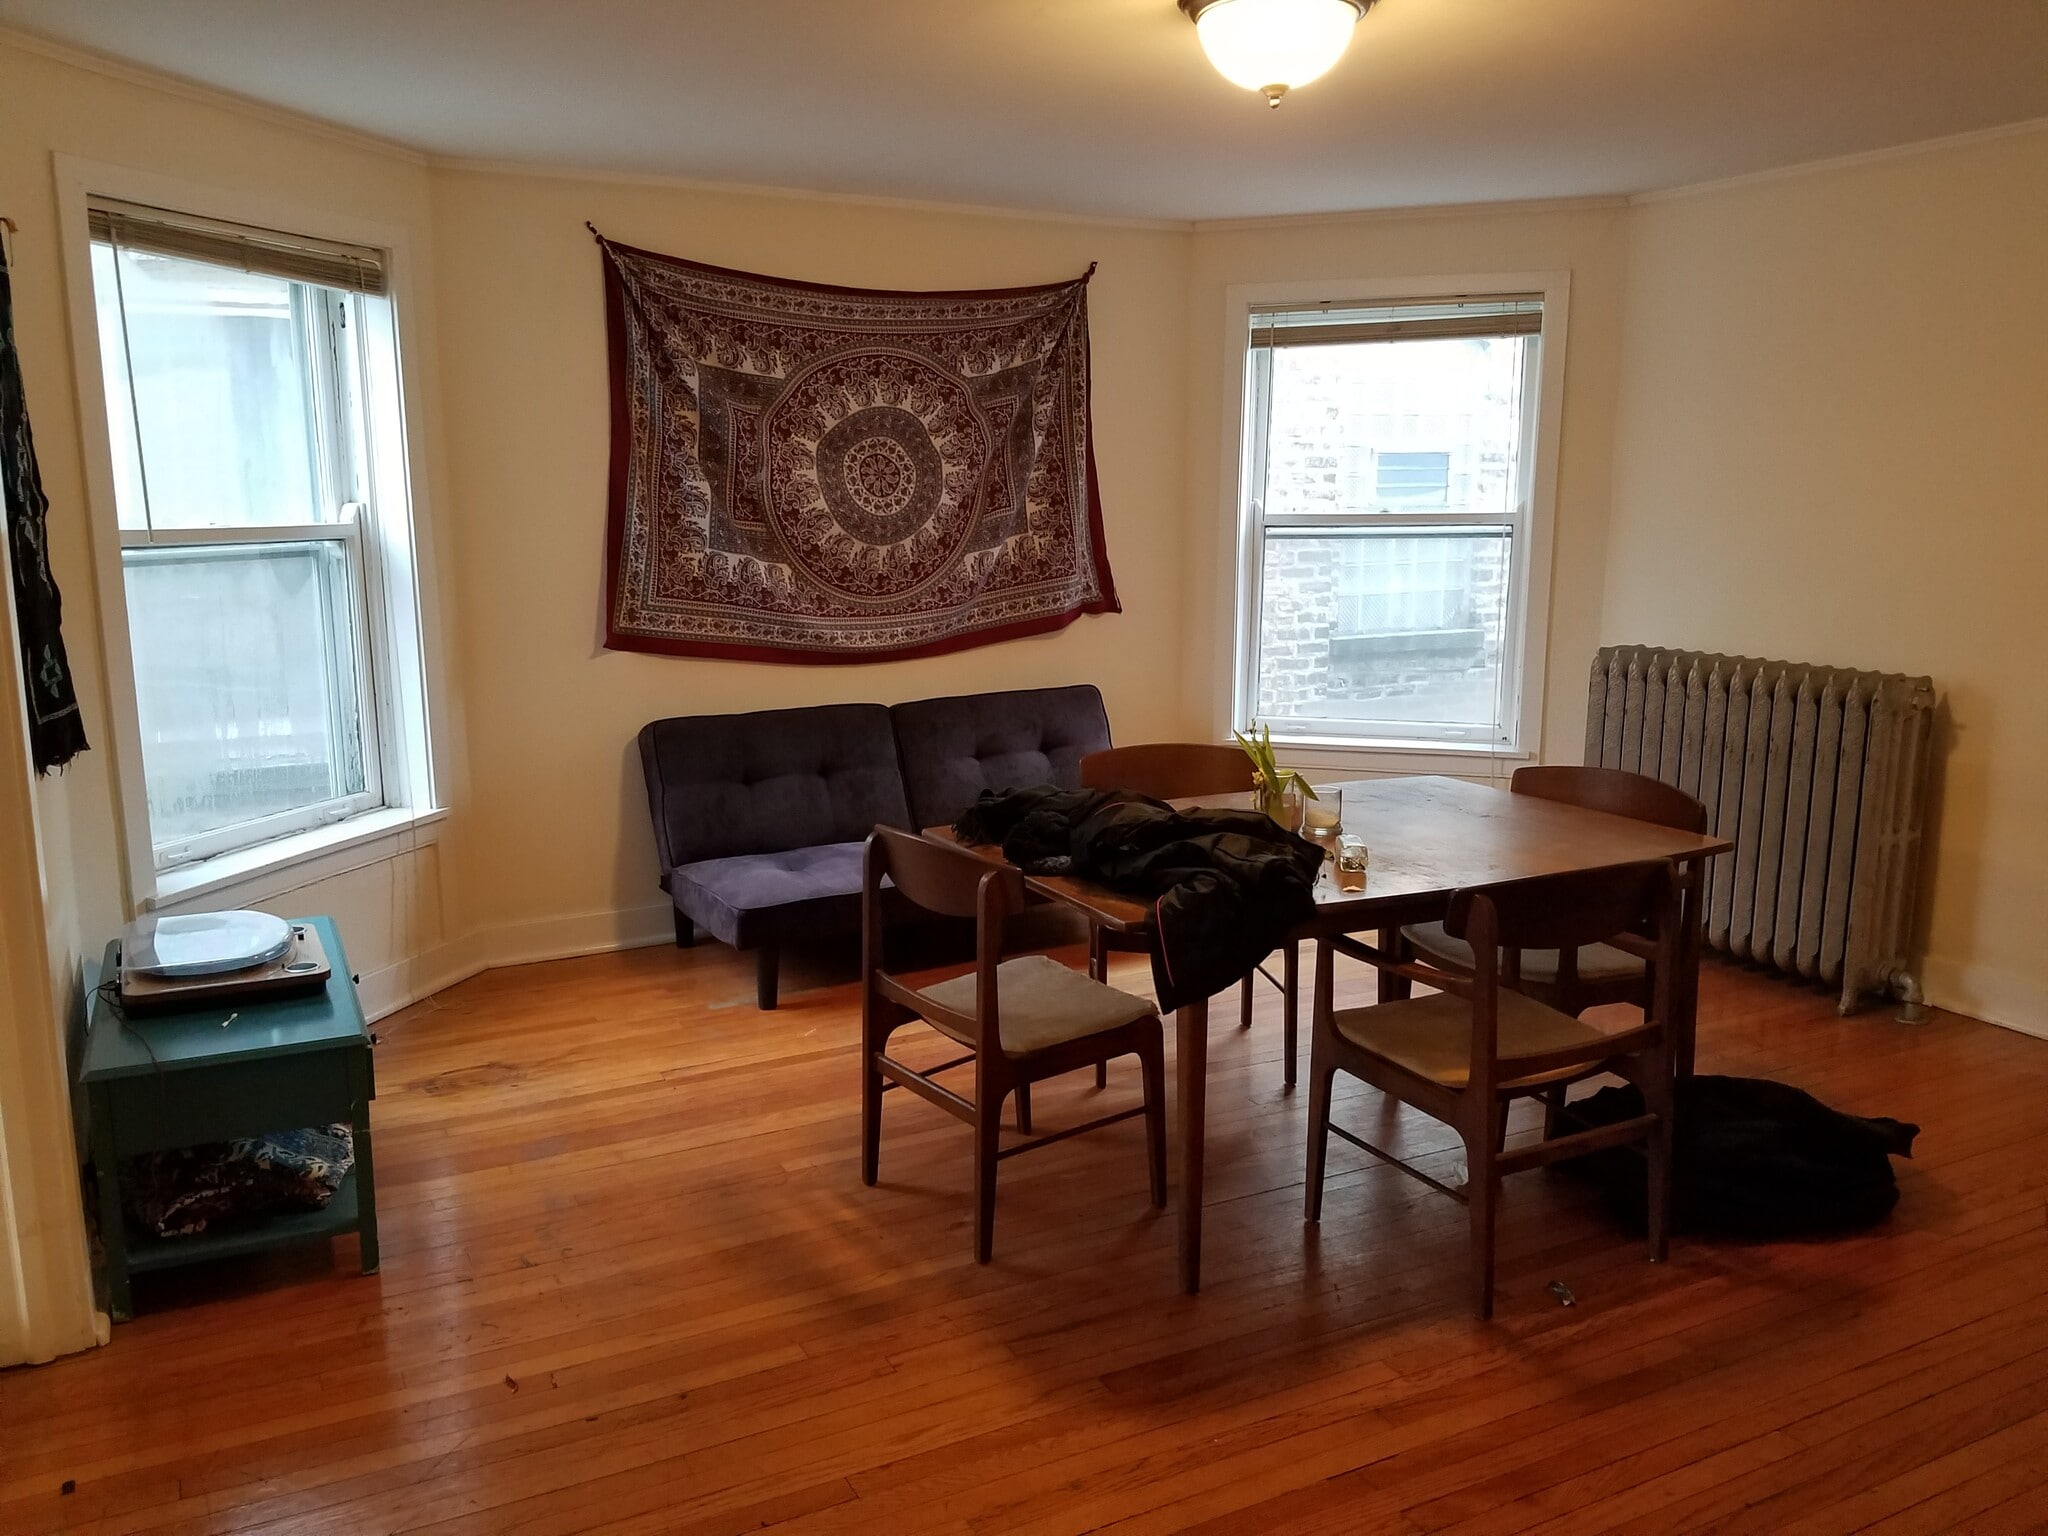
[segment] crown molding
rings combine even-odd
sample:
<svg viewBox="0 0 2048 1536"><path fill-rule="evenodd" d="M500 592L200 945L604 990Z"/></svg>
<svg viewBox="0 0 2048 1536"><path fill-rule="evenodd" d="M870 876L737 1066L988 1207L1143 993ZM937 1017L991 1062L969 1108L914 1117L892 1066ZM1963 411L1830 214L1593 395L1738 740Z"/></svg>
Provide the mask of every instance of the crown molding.
<svg viewBox="0 0 2048 1536"><path fill-rule="evenodd" d="M1194 221L1187 227L1197 234L1394 221L1410 221L1426 218L1461 218L1611 211L1627 208L1631 199L1618 194L1570 197L1394 206L1381 208L1288 215L1271 215Z"/></svg>
<svg viewBox="0 0 2048 1536"><path fill-rule="evenodd" d="M2048 133L2048 116L1961 133L1750 172L1722 178L1636 193L1626 199L1631 206L1642 206L1712 195L1717 193L1930 155L2037 133Z"/></svg>
<svg viewBox="0 0 2048 1536"><path fill-rule="evenodd" d="M404 144L232 92L65 43L9 25L0 25L0 45L94 74L222 110L235 112L295 131L416 166L426 166L431 158L424 152Z"/></svg>
<svg viewBox="0 0 2048 1536"><path fill-rule="evenodd" d="M809 201L896 211L1185 234L1197 227L1188 221L979 204L729 181L652 172L634 172L500 159L429 155L426 160L432 170L445 173L549 180L772 199Z"/></svg>

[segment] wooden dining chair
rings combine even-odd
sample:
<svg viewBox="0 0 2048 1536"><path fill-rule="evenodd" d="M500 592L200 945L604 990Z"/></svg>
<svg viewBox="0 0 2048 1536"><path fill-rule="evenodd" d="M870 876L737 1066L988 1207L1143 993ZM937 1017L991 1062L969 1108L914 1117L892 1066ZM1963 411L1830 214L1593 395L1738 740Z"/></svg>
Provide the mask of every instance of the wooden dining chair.
<svg viewBox="0 0 2048 1536"><path fill-rule="evenodd" d="M906 1087L974 1128L976 1259L985 1264L991 1259L997 1163L1005 1158L1137 1116L1145 1116L1152 1202L1161 1208L1166 1202L1163 1030L1153 1002L1109 987L1042 954L1002 958L1004 921L1024 905L1024 884L1015 869L995 867L968 852L893 829L877 828L866 843L863 886L862 1179L870 1187L878 1180L881 1110L885 1090ZM1006 1148L998 1148L1003 1101L1016 1093L1019 1131L1030 1134L1029 1084L1126 1054L1139 1057L1144 1104ZM909 903L930 913L976 919L978 960L973 973L918 988L885 970L884 881ZM888 1053L892 1034L917 1019L966 1049L967 1054L920 1072ZM974 1069L971 1095L940 1084L939 1074L966 1065Z"/></svg>
<svg viewBox="0 0 2048 1536"><path fill-rule="evenodd" d="M1444 929L1470 946L1478 962L1472 975L1450 974L1347 938L1319 939L1313 1002L1305 1218L1320 1221L1328 1135L1333 1134L1467 1204L1470 1222L1472 1303L1481 1320L1492 1315L1496 1216L1500 1182L1505 1175L1617 1145L1642 1143L1649 1165L1649 1242L1651 1262L1661 1262L1667 1251L1674 1083L1670 1062L1679 937L1678 878L1668 862L1653 861L1463 889L1452 898ZM1507 987L1501 957L1540 948L1571 950L1623 931L1654 935L1654 997L1641 1023L1613 1034ZM1329 1121L1332 1085L1340 1069L1455 1129L1464 1143L1469 1179L1456 1191ZM1617 1072L1641 1089L1646 1112L1627 1121L1552 1137L1511 1152L1505 1150L1506 1117L1511 1101L1604 1072ZM1342 1010L1333 1008L1333 953L1342 953L1440 990L1434 994Z"/></svg>
<svg viewBox="0 0 2048 1536"><path fill-rule="evenodd" d="M1199 743L1153 743L1108 749L1081 758L1080 783L1086 789L1124 789L1164 800L1248 793L1253 789L1253 764L1238 747ZM1296 1080L1298 1013L1299 945L1291 942L1281 948L1282 976L1276 979L1261 965L1245 975L1240 985L1240 1025L1252 1027L1256 980L1263 978L1281 993L1283 1016L1283 1068L1285 1085L1292 1087ZM1110 952L1150 952L1146 939L1118 934L1096 925L1090 928L1090 975L1106 982ZM1098 1087L1105 1082L1106 1069L1098 1068Z"/></svg>
<svg viewBox="0 0 2048 1536"><path fill-rule="evenodd" d="M1637 935L1609 935L1578 950L1525 949L1513 964L1504 966L1508 986L1574 1017L1593 1007L1616 1002L1647 1007L1652 986L1646 955L1649 946ZM1709 818L1705 807L1695 798L1657 779L1617 768L1561 766L1528 766L1515 771L1511 783L1512 792L1654 823L1685 832L1704 833ZM1447 932L1443 923L1404 926L1401 933L1409 949L1438 968L1469 976L1473 973L1473 949Z"/></svg>

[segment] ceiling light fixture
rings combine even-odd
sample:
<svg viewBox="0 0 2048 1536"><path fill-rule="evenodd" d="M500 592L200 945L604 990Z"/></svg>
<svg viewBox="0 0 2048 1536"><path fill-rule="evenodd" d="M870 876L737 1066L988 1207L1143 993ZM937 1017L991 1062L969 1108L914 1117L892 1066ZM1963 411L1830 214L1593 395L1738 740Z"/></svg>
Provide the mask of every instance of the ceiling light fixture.
<svg viewBox="0 0 2048 1536"><path fill-rule="evenodd" d="M1337 63L1347 49L1354 27L1376 0L1179 0L1180 7L1195 24L1204 52L1221 75L1242 88L1262 93L1275 109L1286 92L1317 79Z"/></svg>

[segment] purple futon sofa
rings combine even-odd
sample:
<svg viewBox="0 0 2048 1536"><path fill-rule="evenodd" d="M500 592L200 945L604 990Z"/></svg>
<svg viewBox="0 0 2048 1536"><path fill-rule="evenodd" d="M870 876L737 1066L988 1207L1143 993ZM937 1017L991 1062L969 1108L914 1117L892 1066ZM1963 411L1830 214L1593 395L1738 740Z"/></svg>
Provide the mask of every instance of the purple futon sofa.
<svg viewBox="0 0 2048 1536"><path fill-rule="evenodd" d="M638 737L663 886L674 903L677 944L690 945L698 929L757 956L759 1007L775 1008L784 935L847 932L858 927L864 839L878 823L913 829L949 824L983 792L1049 783L1078 788L1081 757L1112 745L1100 691L1090 685L929 699L896 705L856 704L659 720L644 727Z"/></svg>

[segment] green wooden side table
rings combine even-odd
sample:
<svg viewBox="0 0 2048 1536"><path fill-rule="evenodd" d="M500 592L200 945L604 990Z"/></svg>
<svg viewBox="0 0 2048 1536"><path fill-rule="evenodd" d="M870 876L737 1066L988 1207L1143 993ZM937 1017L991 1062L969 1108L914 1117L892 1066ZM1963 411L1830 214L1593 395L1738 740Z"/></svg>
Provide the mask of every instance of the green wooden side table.
<svg viewBox="0 0 2048 1536"><path fill-rule="evenodd" d="M322 992L123 1018L111 986L94 995L80 1081L86 1091L110 1309L117 1322L132 1317L131 1275L355 1232L365 1275L379 1268L373 1156L368 1106L375 1093L370 1038L338 933L330 918L292 919L317 931L333 971ZM169 1239L129 1235L117 1180L120 1161L134 1154L340 1122L352 1124L355 1165L324 1210L284 1215L257 1226ZM118 976L119 941L107 948L104 976Z"/></svg>

